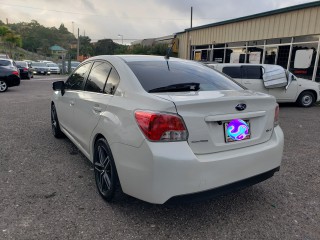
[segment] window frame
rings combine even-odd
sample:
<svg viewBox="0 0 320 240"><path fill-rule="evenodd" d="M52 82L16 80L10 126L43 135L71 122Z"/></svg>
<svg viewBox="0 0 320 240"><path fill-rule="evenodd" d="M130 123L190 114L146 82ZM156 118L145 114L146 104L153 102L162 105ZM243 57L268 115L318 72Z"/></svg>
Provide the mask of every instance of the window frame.
<svg viewBox="0 0 320 240"><path fill-rule="evenodd" d="M83 87L82 85L82 89L75 89L65 88L66 91L84 91L85 86L89 75L91 71L94 61L88 61L84 62L77 67L68 78L65 82L65 87L67 82L71 77L78 69L87 64L90 64L88 72L85 77Z"/></svg>

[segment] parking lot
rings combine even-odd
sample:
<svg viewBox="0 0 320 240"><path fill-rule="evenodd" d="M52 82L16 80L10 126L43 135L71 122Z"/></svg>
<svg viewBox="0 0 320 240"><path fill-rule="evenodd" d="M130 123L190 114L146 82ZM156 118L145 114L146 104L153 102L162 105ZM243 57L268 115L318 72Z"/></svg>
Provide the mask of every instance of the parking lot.
<svg viewBox="0 0 320 240"><path fill-rule="evenodd" d="M285 148L281 169L274 177L262 183L238 192L199 202L158 205L149 204L125 195L115 203L105 203L96 190L92 166L68 139L56 139L51 135L50 112L51 83L56 80L66 78L58 76L36 76L31 80L22 80L20 86L11 88L0 96L0 239L307 239L311 240L320 238L320 105L306 109L297 107L293 104L280 104L280 123L285 135Z"/></svg>

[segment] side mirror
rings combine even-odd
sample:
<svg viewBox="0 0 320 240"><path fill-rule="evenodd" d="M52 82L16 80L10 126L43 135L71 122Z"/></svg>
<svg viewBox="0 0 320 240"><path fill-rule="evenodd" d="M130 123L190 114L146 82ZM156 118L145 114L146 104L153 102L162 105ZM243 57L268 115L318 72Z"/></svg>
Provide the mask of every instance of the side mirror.
<svg viewBox="0 0 320 240"><path fill-rule="evenodd" d="M57 82L53 82L52 89L55 91L61 91L61 95L64 95L65 91L65 85L64 81L55 81Z"/></svg>

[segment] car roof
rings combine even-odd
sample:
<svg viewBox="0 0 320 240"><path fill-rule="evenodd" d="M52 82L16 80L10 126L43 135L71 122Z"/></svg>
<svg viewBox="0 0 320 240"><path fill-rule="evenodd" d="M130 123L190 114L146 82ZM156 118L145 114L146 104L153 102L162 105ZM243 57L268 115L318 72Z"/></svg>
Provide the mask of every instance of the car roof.
<svg viewBox="0 0 320 240"><path fill-rule="evenodd" d="M87 59L90 60L94 60L99 59L110 60L121 59L126 62L146 61L166 61L165 57L163 56L145 55L99 55L101 56L97 56ZM169 57L171 58L169 58L172 62L172 60L177 61L185 61L182 59Z"/></svg>

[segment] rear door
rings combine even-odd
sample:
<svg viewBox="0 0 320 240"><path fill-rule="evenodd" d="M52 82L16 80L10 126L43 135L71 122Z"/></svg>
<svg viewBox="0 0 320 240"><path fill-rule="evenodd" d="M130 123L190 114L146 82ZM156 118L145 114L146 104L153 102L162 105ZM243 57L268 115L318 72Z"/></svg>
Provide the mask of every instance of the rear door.
<svg viewBox="0 0 320 240"><path fill-rule="evenodd" d="M75 133L75 137L80 144L87 153L89 153L90 145L90 141L91 135L94 129L97 125L99 121L101 114L105 113L109 102L112 98L120 79L118 74L112 65L107 62L103 61L96 61L93 65L84 88L84 91L80 93L78 98L76 104L74 115L75 121L74 120Z"/></svg>
<svg viewBox="0 0 320 240"><path fill-rule="evenodd" d="M269 94L268 93L268 89L266 88L265 88L263 80L263 74L262 67L260 66L255 66L243 65L241 66L242 74L242 85L251 90L252 90Z"/></svg>
<svg viewBox="0 0 320 240"><path fill-rule="evenodd" d="M234 80L240 84L242 84L242 77L241 66L227 66L222 68L222 72L227 75L234 79Z"/></svg>

